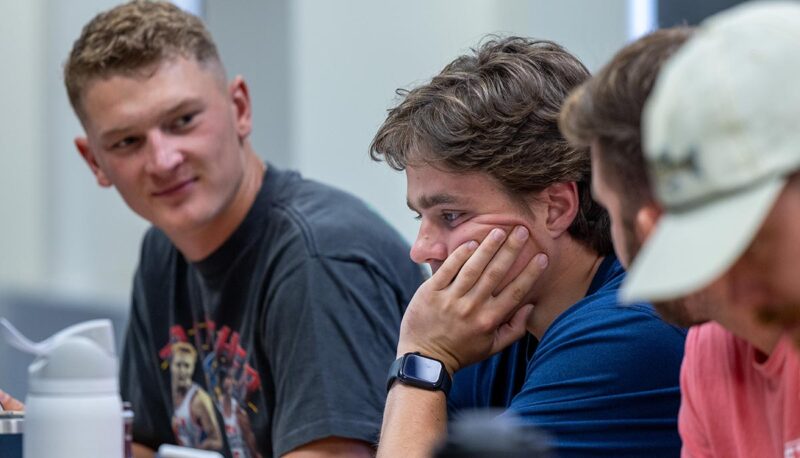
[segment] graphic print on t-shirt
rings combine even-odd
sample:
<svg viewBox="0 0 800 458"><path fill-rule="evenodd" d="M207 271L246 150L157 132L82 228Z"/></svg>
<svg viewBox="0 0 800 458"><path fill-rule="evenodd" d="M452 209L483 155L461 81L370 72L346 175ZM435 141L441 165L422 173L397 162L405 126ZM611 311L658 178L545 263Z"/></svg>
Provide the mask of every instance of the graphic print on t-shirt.
<svg viewBox="0 0 800 458"><path fill-rule="evenodd" d="M159 352L163 370L169 368L171 376L171 389L173 404L172 427L179 444L188 447L220 451L223 447L222 431L215 410L219 412L223 420L224 431L233 458L260 458L248 414L248 410L256 411L255 406L247 402L248 398L260 388L260 379L257 372L247 363L247 351L240 345L238 332L234 332L226 325L217 332L215 322L207 320L194 325L187 333L181 325L175 325L170 328L170 341ZM194 373L199 361L206 385L214 398L198 384L194 382ZM195 345L189 342L190 335Z"/></svg>
<svg viewBox="0 0 800 458"><path fill-rule="evenodd" d="M800 439L796 439L791 441L786 442L784 446L784 458L800 458Z"/></svg>

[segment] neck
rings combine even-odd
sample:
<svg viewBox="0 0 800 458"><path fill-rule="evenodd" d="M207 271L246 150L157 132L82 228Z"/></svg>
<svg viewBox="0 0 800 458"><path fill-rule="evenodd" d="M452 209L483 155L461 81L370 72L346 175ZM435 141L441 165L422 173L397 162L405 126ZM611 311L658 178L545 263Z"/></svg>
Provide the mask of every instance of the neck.
<svg viewBox="0 0 800 458"><path fill-rule="evenodd" d="M247 141L244 146L246 151L243 177L231 200L226 206L212 221L193 231L176 234L166 233L182 254L190 261L194 262L199 261L207 257L222 245L242 223L253 204L262 184L266 166L257 156Z"/></svg>
<svg viewBox="0 0 800 458"><path fill-rule="evenodd" d="M762 334L753 336L747 340L756 348L761 355L757 355L757 359L761 362L765 361L772 353L780 340L782 334L780 329L770 329Z"/></svg>
<svg viewBox="0 0 800 458"><path fill-rule="evenodd" d="M765 359L772 353L780 340L783 331L778 327L762 325L753 319L749 311L745 311L735 310L730 313L724 313L729 310L718 306L715 316L710 317L733 334L749 343L763 354Z"/></svg>
<svg viewBox="0 0 800 458"><path fill-rule="evenodd" d="M185 396L188 392L189 387L179 386L173 386L172 395L176 405L181 403L180 402Z"/></svg>
<svg viewBox="0 0 800 458"><path fill-rule="evenodd" d="M568 236L565 236L555 248L556 253L548 253L550 257L550 264L545 273L536 283L547 286L533 300L535 307L527 322L527 330L540 340L553 321L572 305L584 297L603 258L592 250Z"/></svg>

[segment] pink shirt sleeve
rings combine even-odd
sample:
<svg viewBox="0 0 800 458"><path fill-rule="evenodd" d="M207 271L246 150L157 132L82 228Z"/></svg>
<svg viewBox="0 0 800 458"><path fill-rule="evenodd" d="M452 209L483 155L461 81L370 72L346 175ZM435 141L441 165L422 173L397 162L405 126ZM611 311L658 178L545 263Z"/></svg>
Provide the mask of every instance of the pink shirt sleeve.
<svg viewBox="0 0 800 458"><path fill-rule="evenodd" d="M702 341L698 337L701 331L701 326L694 326L689 330L685 345L685 354L680 373L681 401L678 422L679 432L683 442L681 454L682 458L700 458L712 456L704 424L701 420L702 418L704 392L703 381L708 379L698 375L702 375L702 368L697 367L702 358L700 357Z"/></svg>

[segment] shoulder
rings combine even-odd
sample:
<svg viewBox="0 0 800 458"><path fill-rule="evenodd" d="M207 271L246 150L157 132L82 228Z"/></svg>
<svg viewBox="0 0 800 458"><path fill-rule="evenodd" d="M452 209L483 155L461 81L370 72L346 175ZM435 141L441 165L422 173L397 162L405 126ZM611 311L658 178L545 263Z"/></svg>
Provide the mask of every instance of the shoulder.
<svg viewBox="0 0 800 458"><path fill-rule="evenodd" d="M144 234L141 246L141 252L142 258L160 257L161 255L176 251L176 249L174 245L164 232L152 225Z"/></svg>
<svg viewBox="0 0 800 458"><path fill-rule="evenodd" d="M155 227L150 227L145 233L141 246L139 263L137 270L137 281L142 281L146 284L160 284L170 278L176 264L184 259L167 235L159 229Z"/></svg>
<svg viewBox="0 0 800 458"><path fill-rule="evenodd" d="M671 346L679 347L682 351L686 334L686 330L663 321L651 305L642 303L619 305L616 296L617 290L609 290L596 293L573 305L554 321L543 338L543 342L551 339L557 341L566 339L571 340L577 337L583 339L599 339L599 343L611 339L616 341L632 339L642 343L667 343Z"/></svg>
<svg viewBox="0 0 800 458"><path fill-rule="evenodd" d="M198 386L194 393L193 393L191 401L193 405L205 405L206 403L211 401L211 397L203 388Z"/></svg>
<svg viewBox="0 0 800 458"><path fill-rule="evenodd" d="M598 380L613 380L619 390L640 390L644 387L677 386L679 369L683 356L686 331L662 321L650 305L644 304L623 305L617 304L615 291L601 291L576 304L557 318L542 338L529 370L533 370L537 380L550 378L548 372L558 373L552 381L557 382L558 377L592 378ZM536 371L546 365L549 369Z"/></svg>
<svg viewBox="0 0 800 458"><path fill-rule="evenodd" d="M361 266L396 284L402 284L405 289L415 289L423 279L422 270L409 259L409 246L391 226L361 200L348 193L325 184L302 178L299 174L293 172L275 171L274 181L266 189L274 194L270 198L269 223L275 235L264 239L265 249L275 252L277 247L284 247L281 258L291 257L293 265L304 258L312 258L327 263L345 263Z"/></svg>
<svg viewBox="0 0 800 458"><path fill-rule="evenodd" d="M269 191L274 193L270 200L273 219L296 228L313 255L332 257L345 257L378 251L387 251L391 254L402 253L403 257L407 257L407 246L398 233L384 220L360 199L344 191L322 183L303 178L295 172L277 171L270 178L276 181Z"/></svg>
<svg viewBox="0 0 800 458"><path fill-rule="evenodd" d="M621 304L618 299L619 289L625 276L625 271L614 256L609 256L602 263L597 272L587 295L562 313L553 323L545 335L555 337L566 334L570 335L575 333L593 335L605 335L619 337L628 335L633 336L638 340L651 340L666 339L666 341L679 344L682 350L687 330L672 325L662 320L651 304L643 303Z"/></svg>
<svg viewBox="0 0 800 458"><path fill-rule="evenodd" d="M589 294L566 310L556 318L542 338L539 349L542 353L570 351L578 357L584 356L589 361L596 360L599 353L610 361L629 366L654 360L646 355L667 357L668 361L679 365L683 354L686 330L672 325L662 320L652 306L644 303L620 304L618 300L618 291L626 273L615 258L607 256L595 276Z"/></svg>
<svg viewBox="0 0 800 458"><path fill-rule="evenodd" d="M734 335L716 322L709 322L692 327L688 333L685 350L686 355L683 367L685 381L706 381L717 384L721 380L729 380L729 374L738 373L747 369L745 365L750 363L750 345L744 340Z"/></svg>
<svg viewBox="0 0 800 458"><path fill-rule="evenodd" d="M711 321L700 325L693 326L689 331L687 338L686 348L687 356L698 357L704 358L712 355L717 356L724 354L728 354L742 350L746 343L745 341L735 336L718 323Z"/></svg>

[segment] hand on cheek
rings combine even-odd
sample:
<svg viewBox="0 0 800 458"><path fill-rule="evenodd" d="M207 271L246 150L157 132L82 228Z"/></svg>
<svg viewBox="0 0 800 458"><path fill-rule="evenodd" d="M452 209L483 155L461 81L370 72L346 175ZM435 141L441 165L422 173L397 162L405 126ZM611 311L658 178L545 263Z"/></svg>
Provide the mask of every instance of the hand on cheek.
<svg viewBox="0 0 800 458"><path fill-rule="evenodd" d="M544 251L541 247L541 243L534 238L531 228L525 225L515 225L513 221L506 224L493 225L490 223L486 223L487 228L484 229L480 237L474 239L483 242L491 233L493 229L497 228L502 230L509 234L517 227L521 227L527 229L528 235L518 253L516 258L507 270L506 274L498 284L492 295L496 296L516 278L520 275L536 254Z"/></svg>
<svg viewBox="0 0 800 458"><path fill-rule="evenodd" d="M518 226L509 235L507 230L493 229L481 243L469 241L456 248L433 276L420 287L408 307L401 326L398 355L416 351L442 361L451 374L467 365L483 360L521 337L525 331L525 323L533 305L521 302L547 265L547 256L542 253L531 256L528 262L524 262L518 275L501 288L511 269L515 266L524 247L534 247L529 242L529 234L526 228Z"/></svg>

